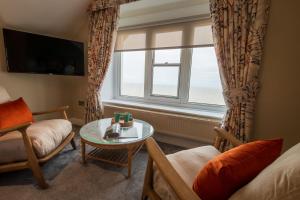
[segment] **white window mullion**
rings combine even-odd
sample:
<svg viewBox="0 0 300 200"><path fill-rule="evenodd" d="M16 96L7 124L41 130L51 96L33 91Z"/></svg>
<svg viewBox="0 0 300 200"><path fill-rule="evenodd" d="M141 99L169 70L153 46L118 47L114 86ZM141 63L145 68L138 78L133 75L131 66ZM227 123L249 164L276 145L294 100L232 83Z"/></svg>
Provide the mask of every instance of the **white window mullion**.
<svg viewBox="0 0 300 200"><path fill-rule="evenodd" d="M151 95L152 85L152 75L153 73L152 68L153 52L151 50L147 50L149 51L146 51L146 55L145 72L145 78L144 95L145 99L147 100L149 99Z"/></svg>
<svg viewBox="0 0 300 200"><path fill-rule="evenodd" d="M180 80L179 93L180 103L183 104L187 103L188 102L189 88L189 83L191 64L191 60L192 50L188 48L184 48L186 49L182 49L181 59L181 63Z"/></svg>
<svg viewBox="0 0 300 200"><path fill-rule="evenodd" d="M116 52L115 54L114 52L113 63L114 68L115 66L114 84L115 82L114 87L114 97L120 97L121 95L121 69L122 71L121 66L122 63L121 58L121 54L120 52Z"/></svg>

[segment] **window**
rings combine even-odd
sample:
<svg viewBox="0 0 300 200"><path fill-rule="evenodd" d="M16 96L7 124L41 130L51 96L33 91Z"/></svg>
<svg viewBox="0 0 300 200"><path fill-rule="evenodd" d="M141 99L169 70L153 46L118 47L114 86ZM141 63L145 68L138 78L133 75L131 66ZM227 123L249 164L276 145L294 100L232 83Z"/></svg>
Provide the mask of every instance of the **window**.
<svg viewBox="0 0 300 200"><path fill-rule="evenodd" d="M119 99L142 101L148 103L155 103L186 107L209 109L223 111L225 107L216 57L212 41L211 27L209 23L196 23L195 22L165 26L153 27L127 31L118 33L117 43L115 47L116 51L114 55L114 64L116 68L116 80L117 84L115 96Z"/></svg>
<svg viewBox="0 0 300 200"><path fill-rule="evenodd" d="M179 76L180 72L180 66L181 50L179 49L173 49L169 50L155 50L154 53L153 65L152 88L152 95L178 97Z"/></svg>

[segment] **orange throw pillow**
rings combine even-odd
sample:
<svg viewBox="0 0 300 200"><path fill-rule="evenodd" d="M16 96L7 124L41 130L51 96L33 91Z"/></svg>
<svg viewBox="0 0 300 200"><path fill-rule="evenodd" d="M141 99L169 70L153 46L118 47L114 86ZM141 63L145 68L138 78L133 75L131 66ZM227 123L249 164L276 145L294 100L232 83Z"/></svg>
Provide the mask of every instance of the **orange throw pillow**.
<svg viewBox="0 0 300 200"><path fill-rule="evenodd" d="M193 183L193 189L202 200L226 200L237 190L249 182L265 168L275 160L280 154L282 148L283 140L281 139L276 139L274 140L261 140L244 144L223 153L214 158L205 165L199 173Z"/></svg>
<svg viewBox="0 0 300 200"><path fill-rule="evenodd" d="M10 128L23 123L32 122L33 118L32 113L25 102L24 102L23 98L19 98L19 99L1 104L0 105L0 129Z"/></svg>

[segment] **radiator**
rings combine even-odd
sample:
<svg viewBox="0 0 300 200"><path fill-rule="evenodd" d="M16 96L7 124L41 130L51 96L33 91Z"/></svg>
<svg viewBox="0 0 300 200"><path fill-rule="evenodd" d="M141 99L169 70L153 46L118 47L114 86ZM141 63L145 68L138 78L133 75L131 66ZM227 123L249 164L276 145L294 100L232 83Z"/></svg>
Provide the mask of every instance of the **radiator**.
<svg viewBox="0 0 300 200"><path fill-rule="evenodd" d="M145 121L149 123L153 126L155 130L155 134L159 137L163 135L165 136L170 136L169 139L172 140L172 137L181 138L183 139L206 144L212 144L215 137L215 134L212 128L220 124L220 120L216 119L211 119L202 117L188 116L186 115L152 110L137 108L113 105L105 105L105 117L112 117L114 112L128 112L132 113L134 118L140 119ZM186 146L185 144L181 146Z"/></svg>

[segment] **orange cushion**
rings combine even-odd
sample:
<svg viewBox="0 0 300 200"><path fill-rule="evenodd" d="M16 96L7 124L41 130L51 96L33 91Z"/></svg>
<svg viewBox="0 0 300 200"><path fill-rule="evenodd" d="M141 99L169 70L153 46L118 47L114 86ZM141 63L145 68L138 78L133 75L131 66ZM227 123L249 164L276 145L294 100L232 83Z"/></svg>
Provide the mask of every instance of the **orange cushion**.
<svg viewBox="0 0 300 200"><path fill-rule="evenodd" d="M283 141L282 139L276 139L274 140L261 140L241 145L217 156L206 164L199 173L193 183L193 189L202 200L226 200L237 190L249 182L280 155Z"/></svg>
<svg viewBox="0 0 300 200"><path fill-rule="evenodd" d="M23 123L32 122L33 118L32 113L25 102L24 102L23 98L19 98L19 99L1 104L0 105L0 129L10 128L14 126L19 125Z"/></svg>

